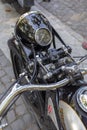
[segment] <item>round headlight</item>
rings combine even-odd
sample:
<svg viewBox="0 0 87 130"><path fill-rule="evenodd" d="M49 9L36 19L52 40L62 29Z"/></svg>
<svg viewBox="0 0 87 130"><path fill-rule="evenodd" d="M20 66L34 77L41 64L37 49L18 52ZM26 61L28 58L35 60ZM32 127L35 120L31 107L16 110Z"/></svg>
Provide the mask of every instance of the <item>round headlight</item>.
<svg viewBox="0 0 87 130"><path fill-rule="evenodd" d="M37 43L41 46L46 46L50 44L52 40L52 35L50 31L48 29L44 28L42 28L38 29L35 33L35 39Z"/></svg>
<svg viewBox="0 0 87 130"><path fill-rule="evenodd" d="M80 88L77 93L77 102L79 106L83 111L87 112L87 87L83 87L85 88Z"/></svg>

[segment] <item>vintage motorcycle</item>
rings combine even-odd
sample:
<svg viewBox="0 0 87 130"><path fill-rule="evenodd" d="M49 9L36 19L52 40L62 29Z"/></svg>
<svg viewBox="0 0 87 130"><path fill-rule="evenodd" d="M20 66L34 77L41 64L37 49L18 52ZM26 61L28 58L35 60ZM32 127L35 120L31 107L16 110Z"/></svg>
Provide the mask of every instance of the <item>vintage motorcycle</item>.
<svg viewBox="0 0 87 130"><path fill-rule="evenodd" d="M87 55L86 55L82 57L76 62L74 58L71 55L72 50L71 47L67 46L56 31L50 24L46 17L41 13L37 11L31 11L33 12L28 12L22 15L18 20L15 27L15 32L13 38L11 38L8 42L9 48L10 50L13 67L16 79L18 79L13 84L6 92L2 98L6 95L10 88L11 89L7 96L5 98L0 105L0 114L1 120L7 113L10 107L11 107L21 94L23 94L25 100L28 106L31 106L32 110L37 121L39 125L42 130L46 129L55 130L86 130L87 128L87 84L84 80L84 75L87 74L87 69L85 68L79 68L79 64L85 60L87 59ZM59 47L60 42L61 43L61 47Z"/></svg>

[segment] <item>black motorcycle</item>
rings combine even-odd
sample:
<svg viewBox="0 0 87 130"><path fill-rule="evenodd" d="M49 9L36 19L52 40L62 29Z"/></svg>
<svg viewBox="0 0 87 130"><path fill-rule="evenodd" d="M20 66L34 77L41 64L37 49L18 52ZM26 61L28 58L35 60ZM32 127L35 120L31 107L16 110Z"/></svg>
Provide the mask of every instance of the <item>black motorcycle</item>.
<svg viewBox="0 0 87 130"><path fill-rule="evenodd" d="M44 15L37 11L32 11L34 12L29 12L22 15L17 22L15 28L15 32L13 38L8 41L13 67L16 79L17 79L14 84L10 87L11 90L4 100L2 102L0 106L0 114L2 118L1 119L5 116L10 107L18 98L22 93L28 106L31 106L32 110L37 121L41 129L46 130L44 129L57 130L86 130L87 128L87 84L84 80L84 79L83 75L87 74L87 69L85 68L80 69L79 66L80 63L87 59L87 55L79 58L81 59L76 62L75 60L71 55L72 50L71 47L67 46L56 31L50 24L46 17ZM61 47L59 47L60 42L61 43Z"/></svg>

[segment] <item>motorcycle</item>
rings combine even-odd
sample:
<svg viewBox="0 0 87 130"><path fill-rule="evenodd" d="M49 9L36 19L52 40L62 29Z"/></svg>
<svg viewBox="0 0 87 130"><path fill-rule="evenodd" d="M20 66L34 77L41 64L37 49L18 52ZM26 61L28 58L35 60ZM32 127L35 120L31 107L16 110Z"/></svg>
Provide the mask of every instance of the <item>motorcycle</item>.
<svg viewBox="0 0 87 130"><path fill-rule="evenodd" d="M40 129L61 130L86 130L87 128L87 84L84 79L84 75L87 74L87 69L85 68L80 68L79 66L83 61L87 59L87 55L83 56L77 61L70 55L72 51L71 47L66 45L60 36L52 26L45 16L40 12L36 11L31 11L33 12L28 12L22 15L18 20L15 27L14 35L8 42L8 44L10 51L13 67L14 72L16 79L16 80L3 96L2 100L5 95L4 101L3 99L0 105L0 120L2 120L5 115L6 115L10 108L18 98L19 96L23 94L25 100L27 105L30 106L39 125ZM7 96L6 95L6 94L9 90L10 89L11 89ZM61 47L59 47L60 42L61 43Z"/></svg>

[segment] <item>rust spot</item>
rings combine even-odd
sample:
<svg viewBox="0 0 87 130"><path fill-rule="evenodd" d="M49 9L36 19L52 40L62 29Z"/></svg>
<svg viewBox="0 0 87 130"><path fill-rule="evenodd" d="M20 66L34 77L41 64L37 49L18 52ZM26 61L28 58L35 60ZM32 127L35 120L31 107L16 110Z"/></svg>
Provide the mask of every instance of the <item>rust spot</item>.
<svg viewBox="0 0 87 130"><path fill-rule="evenodd" d="M8 12L11 12L11 9L7 9L4 11Z"/></svg>

